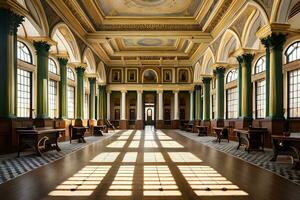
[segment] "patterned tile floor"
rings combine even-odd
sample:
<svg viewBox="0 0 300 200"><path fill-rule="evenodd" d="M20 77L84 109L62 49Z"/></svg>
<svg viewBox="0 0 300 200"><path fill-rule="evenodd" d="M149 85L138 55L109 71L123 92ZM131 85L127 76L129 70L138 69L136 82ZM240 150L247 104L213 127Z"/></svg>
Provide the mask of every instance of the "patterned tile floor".
<svg viewBox="0 0 300 200"><path fill-rule="evenodd" d="M295 170L291 169L291 159L288 157L278 157L278 159L275 163L270 161L273 155L272 149L265 149L265 152L253 151L249 153L245 151L242 146L238 151L237 148L238 143L234 141L231 141L228 143L224 140L220 143L215 142L216 138L214 137L198 137L197 134L183 131L177 130L178 133L193 140L210 147L238 158L243 160L247 162L265 169L270 171L291 181L295 183L300 184L300 170Z"/></svg>
<svg viewBox="0 0 300 200"><path fill-rule="evenodd" d="M99 137L91 136L85 138L86 143L77 143L75 140L71 145L69 141L62 142L58 144L61 149L61 152L53 151L45 152L41 158L33 154L33 152L22 152L19 158L16 157L16 153L10 154L0 155L0 184L10 180L30 171L54 161L59 159L63 157L68 154L75 152L83 148L96 142L112 136L115 133L111 132L104 134L104 137ZM114 132L118 134L118 131Z"/></svg>

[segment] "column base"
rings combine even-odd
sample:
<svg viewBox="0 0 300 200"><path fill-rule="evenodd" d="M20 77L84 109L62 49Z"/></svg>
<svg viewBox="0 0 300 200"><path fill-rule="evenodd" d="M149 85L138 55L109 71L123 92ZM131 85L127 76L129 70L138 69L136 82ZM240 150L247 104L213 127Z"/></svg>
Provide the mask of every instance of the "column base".
<svg viewBox="0 0 300 200"><path fill-rule="evenodd" d="M54 127L54 120L49 118L38 118L34 120L34 125L37 127Z"/></svg>
<svg viewBox="0 0 300 200"><path fill-rule="evenodd" d="M144 121L142 120L136 120L135 125L135 129L138 130L143 130L144 128Z"/></svg>
<svg viewBox="0 0 300 200"><path fill-rule="evenodd" d="M172 129L179 129L180 125L180 120L173 120L171 121Z"/></svg>
<svg viewBox="0 0 300 200"><path fill-rule="evenodd" d="M155 125L156 129L164 129L164 120L156 120L156 124Z"/></svg>
<svg viewBox="0 0 300 200"><path fill-rule="evenodd" d="M129 125L128 120L121 120L120 119L119 124L121 130L124 130L128 129Z"/></svg>

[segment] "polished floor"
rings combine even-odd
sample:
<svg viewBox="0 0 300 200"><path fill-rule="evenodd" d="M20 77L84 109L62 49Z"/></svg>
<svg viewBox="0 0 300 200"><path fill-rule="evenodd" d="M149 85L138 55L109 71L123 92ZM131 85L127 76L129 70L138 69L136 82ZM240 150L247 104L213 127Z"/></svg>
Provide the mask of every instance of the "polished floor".
<svg viewBox="0 0 300 200"><path fill-rule="evenodd" d="M156 130L152 127L146 127L145 131L135 131L131 130L123 131L109 138L89 146L77 152L70 154L59 160L0 185L0 194L5 194L5 199L23 199L27 200L42 199L135 199L212 199L231 199L276 200L297 200L300 195L300 186L272 173L206 146L202 145L171 130Z"/></svg>

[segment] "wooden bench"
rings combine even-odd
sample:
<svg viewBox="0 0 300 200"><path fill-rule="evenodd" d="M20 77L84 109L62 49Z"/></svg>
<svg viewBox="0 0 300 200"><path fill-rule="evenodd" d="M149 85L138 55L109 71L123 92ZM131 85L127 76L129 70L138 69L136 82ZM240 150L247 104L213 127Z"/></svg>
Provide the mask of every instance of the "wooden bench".
<svg viewBox="0 0 300 200"><path fill-rule="evenodd" d="M51 150L55 150L59 151L61 150L58 145L58 140L61 134L65 132L65 129L55 129L51 127L38 128L32 127L28 127L26 128L18 128L17 127L16 132L18 136L19 144L18 153L18 157L19 157L24 145L27 145L31 147L35 150L37 155L41 157L43 151L44 152Z"/></svg>
<svg viewBox="0 0 300 200"><path fill-rule="evenodd" d="M71 144L72 140L78 139L78 142L81 143L86 143L85 139L84 138L85 132L90 128L88 127L83 127L85 126L79 127L78 127L70 125L69 128L70 138L70 142Z"/></svg>
<svg viewBox="0 0 300 200"><path fill-rule="evenodd" d="M98 136L103 136L103 131L105 131L106 127L105 125L95 125L97 126L93 126L94 131L93 135Z"/></svg>
<svg viewBox="0 0 300 200"><path fill-rule="evenodd" d="M216 141L220 143L222 139L226 139L229 143L229 134L228 127L214 127L213 129L215 134L217 138Z"/></svg>
<svg viewBox="0 0 300 200"><path fill-rule="evenodd" d="M201 126L197 125L196 127L198 131L198 136L207 136L208 134L208 127L206 126Z"/></svg>
<svg viewBox="0 0 300 200"><path fill-rule="evenodd" d="M279 154L280 155L288 155L292 157L293 161L293 168L296 169L300 169L300 133L293 133L287 132L283 134L285 135L272 135L273 151L274 154L272 159L270 160L272 161L276 161Z"/></svg>
<svg viewBox="0 0 300 200"><path fill-rule="evenodd" d="M249 152L248 153L252 150L259 150L263 151L264 149L265 136L268 132L267 128L251 128L247 129L234 129L235 134L236 133L238 140L239 143L237 148L238 150L243 143L246 147L245 150Z"/></svg>
<svg viewBox="0 0 300 200"><path fill-rule="evenodd" d="M194 126L194 122L192 121L187 122L189 123L184 123L184 129L183 130L188 132L192 132Z"/></svg>
<svg viewBox="0 0 300 200"><path fill-rule="evenodd" d="M105 120L106 128L108 129L115 130L115 126L108 120Z"/></svg>

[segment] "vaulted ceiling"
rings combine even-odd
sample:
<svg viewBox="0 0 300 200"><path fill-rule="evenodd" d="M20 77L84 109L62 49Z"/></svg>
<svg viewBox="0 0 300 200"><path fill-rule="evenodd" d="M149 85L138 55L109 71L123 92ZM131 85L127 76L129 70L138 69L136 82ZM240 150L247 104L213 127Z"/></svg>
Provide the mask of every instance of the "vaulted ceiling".
<svg viewBox="0 0 300 200"><path fill-rule="evenodd" d="M101 58L108 66L159 65L191 65L196 60L198 55L204 52L208 45L212 40L211 32L218 23L230 5L235 0L64 0L60 1L54 0L49 0L49 4L57 11L74 31L78 33Z"/></svg>

